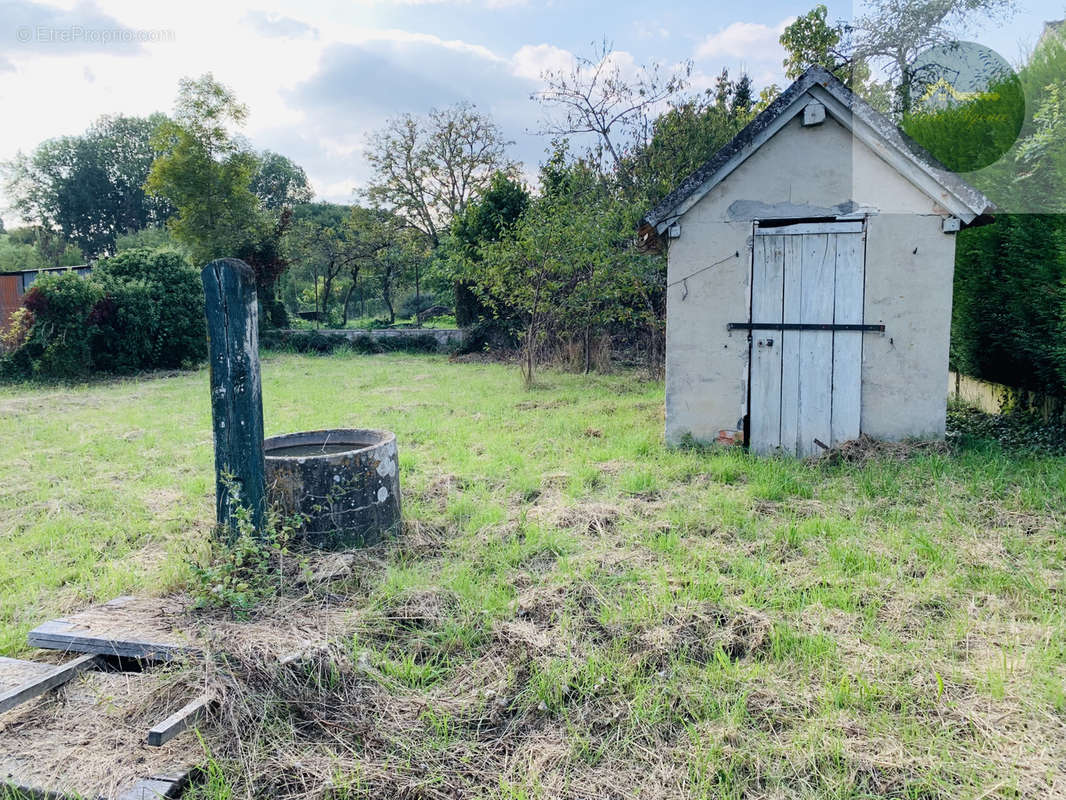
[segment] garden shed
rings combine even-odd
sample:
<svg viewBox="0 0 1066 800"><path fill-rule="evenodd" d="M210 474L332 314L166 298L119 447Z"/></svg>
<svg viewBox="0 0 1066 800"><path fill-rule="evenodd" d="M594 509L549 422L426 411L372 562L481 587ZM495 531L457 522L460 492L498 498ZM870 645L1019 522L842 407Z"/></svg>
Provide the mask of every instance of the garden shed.
<svg viewBox="0 0 1066 800"><path fill-rule="evenodd" d="M641 238L668 246L666 377L666 440L748 442L755 452L785 452L806 456L865 433L880 440L944 434L956 231L988 221L993 206L985 196L945 168L827 71L813 66L704 166L690 176L642 221Z"/></svg>

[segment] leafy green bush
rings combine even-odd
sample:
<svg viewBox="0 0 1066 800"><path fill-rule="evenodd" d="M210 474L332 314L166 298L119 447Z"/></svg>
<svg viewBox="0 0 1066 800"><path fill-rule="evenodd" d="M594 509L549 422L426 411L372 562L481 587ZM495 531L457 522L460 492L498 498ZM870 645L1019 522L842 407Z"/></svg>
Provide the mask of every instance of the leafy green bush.
<svg viewBox="0 0 1066 800"><path fill-rule="evenodd" d="M3 373L11 377L78 378L88 373L92 365L91 343L92 329L89 319L93 309L103 296L100 287L72 272L40 275L25 296L23 305L33 316L32 326L25 333L21 346L3 357Z"/></svg>
<svg viewBox="0 0 1066 800"><path fill-rule="evenodd" d="M147 369L186 367L204 359L206 355L206 337L203 310L203 291L199 276L181 255L171 250L129 249L100 263L87 279L71 272L41 276L22 300L27 313L18 316L16 331L11 325L1 338L6 353L0 358L0 374L8 378L78 378L93 370L119 373Z"/></svg>
<svg viewBox="0 0 1066 800"><path fill-rule="evenodd" d="M167 249L153 250L141 248L122 252L111 258L102 260L94 271L92 279L102 287L105 299L94 312L94 365L102 371L125 372L143 369L184 367L200 361L206 356L206 339L203 309L204 299L200 277L180 253Z"/></svg>

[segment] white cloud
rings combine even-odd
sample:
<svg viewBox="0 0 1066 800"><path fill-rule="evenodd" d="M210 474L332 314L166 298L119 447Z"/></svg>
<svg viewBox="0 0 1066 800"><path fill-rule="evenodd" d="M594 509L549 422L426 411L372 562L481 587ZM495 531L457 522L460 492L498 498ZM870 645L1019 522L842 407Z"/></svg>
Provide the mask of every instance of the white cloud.
<svg viewBox="0 0 1066 800"><path fill-rule="evenodd" d="M784 50L780 44L779 39L785 28L794 21L796 17L787 17L773 27L758 23L742 22L735 22L721 30L704 38L696 50L696 58L701 60L724 59L738 59L762 62L771 61L780 61L784 56Z"/></svg>
<svg viewBox="0 0 1066 800"><path fill-rule="evenodd" d="M575 56L568 51L548 44L522 46L511 58L513 75L538 82L545 71L567 71L575 65Z"/></svg>

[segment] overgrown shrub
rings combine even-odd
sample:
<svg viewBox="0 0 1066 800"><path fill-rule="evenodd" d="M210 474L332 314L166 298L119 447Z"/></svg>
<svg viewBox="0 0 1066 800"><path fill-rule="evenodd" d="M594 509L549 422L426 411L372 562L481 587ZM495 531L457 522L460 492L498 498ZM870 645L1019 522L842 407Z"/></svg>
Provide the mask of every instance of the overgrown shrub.
<svg viewBox="0 0 1066 800"><path fill-rule="evenodd" d="M1066 420L1061 419L1045 421L1039 415L1022 410L1001 414L990 414L963 404L955 403L948 406L947 427L949 437L962 442L994 442L1008 451L1065 456L1066 452Z"/></svg>
<svg viewBox="0 0 1066 800"><path fill-rule="evenodd" d="M83 377L92 367L91 341L93 328L88 318L103 295L100 286L71 272L40 275L24 297L23 306L32 316L32 323L28 329L24 329L27 319L25 315L19 317L21 346L2 357L2 371L5 376L18 378L37 377L65 379Z"/></svg>
<svg viewBox="0 0 1066 800"><path fill-rule="evenodd" d="M187 367L206 357L206 336L203 312L203 291L199 276L181 255L171 250L141 249L128 250L101 262L87 279L71 272L41 276L23 298L24 309L15 314L0 336L4 354L0 357L0 374L8 378L79 378L93 370L122 373L145 369Z"/></svg>
<svg viewBox="0 0 1066 800"><path fill-rule="evenodd" d="M280 592L288 573L300 569L303 559L290 557L289 544L301 520L297 519L282 521L274 511L269 514L263 530L255 530L250 510L240 503L240 487L230 474L223 477L227 487L233 529L218 530L207 551L190 563L193 579L192 591L195 607L227 609L237 618L246 618L263 600Z"/></svg>
<svg viewBox="0 0 1066 800"><path fill-rule="evenodd" d="M200 362L206 356L206 339L203 309L204 299L200 277L183 256L172 250L152 250L142 248L125 251L100 262L91 279L101 286L105 298L94 311L94 366L102 371L127 372L140 369L177 368Z"/></svg>

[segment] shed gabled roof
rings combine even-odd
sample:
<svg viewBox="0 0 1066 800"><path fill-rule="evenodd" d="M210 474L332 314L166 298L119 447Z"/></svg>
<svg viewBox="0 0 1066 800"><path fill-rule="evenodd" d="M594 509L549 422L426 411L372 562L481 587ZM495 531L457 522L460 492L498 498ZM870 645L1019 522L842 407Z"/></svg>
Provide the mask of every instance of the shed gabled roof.
<svg viewBox="0 0 1066 800"><path fill-rule="evenodd" d="M889 119L856 95L831 73L822 67L813 65L709 161L690 175L656 207L646 214L641 224L661 233L692 207L795 116L801 113L812 97L825 105L827 113L925 193L966 224L992 211L994 206L987 197L939 163L934 157L906 135Z"/></svg>

